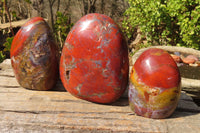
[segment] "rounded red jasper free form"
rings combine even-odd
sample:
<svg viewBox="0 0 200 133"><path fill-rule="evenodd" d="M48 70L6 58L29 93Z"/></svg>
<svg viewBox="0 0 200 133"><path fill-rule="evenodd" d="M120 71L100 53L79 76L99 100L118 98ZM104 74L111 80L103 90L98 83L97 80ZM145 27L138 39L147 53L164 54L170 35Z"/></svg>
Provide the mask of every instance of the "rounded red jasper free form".
<svg viewBox="0 0 200 133"><path fill-rule="evenodd" d="M137 114L145 117L156 118L165 118L171 115L174 111L177 105L179 99L180 93L180 85L181 81L180 78L180 74L177 66L172 57L165 51L161 49L154 48L150 48L142 53L136 61L132 69L130 78L129 91L129 102L132 110Z"/></svg>
<svg viewBox="0 0 200 133"><path fill-rule="evenodd" d="M53 35L50 28L43 18L39 17L35 17L33 18L32 18L23 25L17 33L14 38L11 47L10 55L12 67L15 74L15 76L19 84L23 87L28 89L41 90L48 90L52 88L55 84L58 76L58 53L58 47L55 42Z"/></svg>
<svg viewBox="0 0 200 133"><path fill-rule="evenodd" d="M89 14L81 18L74 26L68 35L62 53L60 63L60 76L66 90L76 97L93 102L102 103L109 103L113 102L119 98L123 93L127 86L128 82L128 73L129 69L128 58L128 51L126 42L119 28L115 22L109 17L101 14L93 13L94 14Z"/></svg>

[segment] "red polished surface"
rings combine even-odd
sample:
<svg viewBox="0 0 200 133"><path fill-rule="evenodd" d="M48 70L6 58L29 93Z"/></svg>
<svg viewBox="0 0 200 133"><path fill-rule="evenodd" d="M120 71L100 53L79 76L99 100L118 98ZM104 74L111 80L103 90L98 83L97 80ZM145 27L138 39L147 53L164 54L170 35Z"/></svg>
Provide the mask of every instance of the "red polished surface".
<svg viewBox="0 0 200 133"><path fill-rule="evenodd" d="M180 95L180 74L177 66L172 57L165 51L161 49L151 48L142 53L136 61L134 65L133 66L130 76L129 90L128 94L129 98L129 103L132 110L138 115L139 115L150 118L164 118L168 117L173 113L176 108Z"/></svg>
<svg viewBox="0 0 200 133"><path fill-rule="evenodd" d="M140 57L137 60L134 65L134 67L140 81L151 87L170 88L178 86L178 85L180 81L180 77L178 68L172 57L165 51L161 49L152 48L142 53Z"/></svg>
<svg viewBox="0 0 200 133"><path fill-rule="evenodd" d="M11 56L16 56L23 47L24 45L24 43L28 38L32 32L32 28L34 28L34 26L38 23L43 23L44 21L44 19L40 17L35 17L31 19L25 23L19 31L18 31L13 40L13 44L10 51L10 56L13 57Z"/></svg>
<svg viewBox="0 0 200 133"><path fill-rule="evenodd" d="M69 34L66 40L65 45L63 49L60 64L60 76L65 88L73 95L80 98L94 102L103 103L108 103L113 102L119 98L122 94L126 88L128 81L128 51L127 47L126 42L119 28L112 19L107 16L100 14L94 13L96 14L90 14L83 17L77 22Z"/></svg>
<svg viewBox="0 0 200 133"><path fill-rule="evenodd" d="M12 66L13 69L17 80L22 87L30 89L41 90L46 90L50 89L55 85L58 73L58 50L50 28L43 18L39 17L34 17L24 24L17 33L14 38L12 44L11 48L10 55Z"/></svg>

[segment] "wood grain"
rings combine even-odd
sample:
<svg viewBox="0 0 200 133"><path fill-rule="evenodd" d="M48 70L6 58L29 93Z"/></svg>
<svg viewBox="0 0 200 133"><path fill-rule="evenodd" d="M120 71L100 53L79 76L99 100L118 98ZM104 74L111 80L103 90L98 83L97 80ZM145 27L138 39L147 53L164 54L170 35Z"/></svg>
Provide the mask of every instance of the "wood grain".
<svg viewBox="0 0 200 133"><path fill-rule="evenodd" d="M126 94L113 104L107 105L93 103L78 99L66 92L59 80L56 87L50 91L34 91L25 89L19 86L15 78L10 65L10 60L5 60L0 66L0 132L73 132L98 132L102 133L111 132L166 132L197 133L200 131L200 108L193 102L191 97L187 96L184 92L181 93L181 97L177 109L170 118L164 119L159 119L155 120L137 116L131 111L128 105L128 99Z"/></svg>

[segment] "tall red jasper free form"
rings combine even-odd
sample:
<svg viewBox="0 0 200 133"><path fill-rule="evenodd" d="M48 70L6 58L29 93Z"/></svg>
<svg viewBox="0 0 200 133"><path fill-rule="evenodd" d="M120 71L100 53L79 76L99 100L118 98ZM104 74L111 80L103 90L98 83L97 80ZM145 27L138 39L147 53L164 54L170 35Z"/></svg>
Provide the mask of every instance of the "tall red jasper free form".
<svg viewBox="0 0 200 133"><path fill-rule="evenodd" d="M129 90L129 103L132 110L137 114L145 117L154 118L165 118L170 116L174 111L177 105L179 99L180 93L180 82L181 84L180 74L177 66L175 62L172 57L168 54L168 52L161 49L154 48L150 48L142 53L136 61L134 65L133 66L130 77Z"/></svg>
<svg viewBox="0 0 200 133"><path fill-rule="evenodd" d="M58 76L58 57L59 59L58 47L54 40L53 33L52 33L50 28L43 18L39 17L35 17L33 18L32 18L23 25L17 33L14 38L11 47L10 55L12 67L15 74L15 76L19 84L23 87L28 89L41 90L48 90L52 88L55 84Z"/></svg>
<svg viewBox="0 0 200 133"><path fill-rule="evenodd" d="M128 62L128 51L126 42L119 28L115 22L109 17L101 14L93 13L94 14L89 14L81 18L74 26L68 35L62 52L60 63L60 76L63 84L67 91L73 95L79 98L90 101L100 103L109 103L113 102L119 98L123 93L127 86L128 80L129 63Z"/></svg>

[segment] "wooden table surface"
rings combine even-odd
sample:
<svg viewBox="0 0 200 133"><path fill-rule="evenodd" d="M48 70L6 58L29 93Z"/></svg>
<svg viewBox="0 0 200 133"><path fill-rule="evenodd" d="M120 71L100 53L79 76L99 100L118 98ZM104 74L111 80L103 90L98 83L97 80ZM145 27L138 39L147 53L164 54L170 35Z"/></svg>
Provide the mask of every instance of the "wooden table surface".
<svg viewBox="0 0 200 133"><path fill-rule="evenodd" d="M184 92L181 93L181 97L177 109L170 118L164 119L152 119L136 116L130 109L128 105L128 99L126 94L113 104L107 105L93 103L75 98L63 89L62 83L58 80L57 86L50 91L34 91L25 89L19 86L12 71L9 58L0 64L0 132L37 132L76 132L84 133L85 132L121 132L155 132L196 133L200 133L200 108L193 102L191 97L187 96Z"/></svg>

